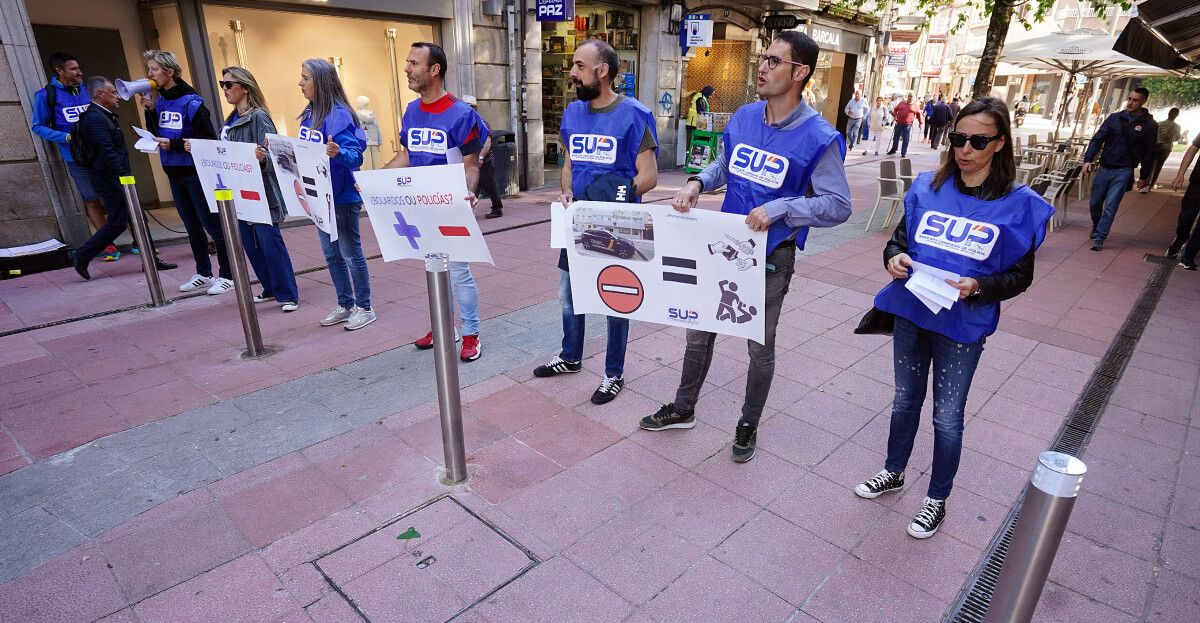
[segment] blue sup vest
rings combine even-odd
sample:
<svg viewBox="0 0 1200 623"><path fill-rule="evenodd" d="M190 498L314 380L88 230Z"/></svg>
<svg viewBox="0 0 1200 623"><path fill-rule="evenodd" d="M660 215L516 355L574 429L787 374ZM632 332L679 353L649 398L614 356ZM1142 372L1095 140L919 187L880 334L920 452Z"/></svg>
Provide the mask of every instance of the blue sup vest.
<svg viewBox="0 0 1200 623"><path fill-rule="evenodd" d="M733 115L723 134L725 159L727 168L727 192L721 208L722 212L746 215L757 207L779 198L804 196L808 192L813 171L824 152L835 144L844 160L846 150L844 141L839 132L817 113L792 130L770 127L764 120L765 100L740 107ZM793 236L798 249L803 249L809 228L805 226L794 230L781 218L772 223L768 230L766 254L770 254L781 243Z"/></svg>
<svg viewBox="0 0 1200 623"><path fill-rule="evenodd" d="M159 137L170 139L181 139L192 138L193 134L192 124L196 113L203 104L203 99L195 93L189 93L176 99L168 99L159 96L155 109L158 114ZM160 151L161 165L166 166L193 166L193 160L189 152L183 151Z"/></svg>
<svg viewBox="0 0 1200 623"><path fill-rule="evenodd" d="M54 129L69 134L82 113L91 105L91 98L87 90L83 85L79 85L78 94L73 94L59 83L56 78L51 86L55 91L55 110L51 111L52 120ZM66 162L73 162L68 143L59 144L60 152Z"/></svg>
<svg viewBox="0 0 1200 623"><path fill-rule="evenodd" d="M358 141L360 150L366 150L366 136L364 131L355 124L353 115L344 107L338 104L326 116L319 129L311 128L311 112L307 111L300 123L298 137L303 140L324 144L328 142L328 137L335 137L348 129L353 129L355 137ZM358 202L356 191L348 195L342 192L347 189L353 191L354 185L353 173L357 168L351 169L330 159L330 176L333 193L336 203ZM354 201L342 201L348 197Z"/></svg>
<svg viewBox="0 0 1200 623"><path fill-rule="evenodd" d="M1020 186L1003 197L988 202L959 193L953 180L948 180L935 192L930 185L934 174L926 171L916 177L905 200L905 223L908 239L908 253L913 260L967 277L991 275L1009 270L1032 248L1036 249L1044 241L1046 224L1055 211L1043 198L1026 186ZM950 307L934 314L905 287L904 280L897 279L877 293L874 304L878 308L909 320L921 328L944 335L960 343L975 343L993 333L998 325L1000 303L959 300Z"/></svg>
<svg viewBox="0 0 1200 623"><path fill-rule="evenodd" d="M588 102L577 100L569 104L563 113L560 134L570 158L572 181L572 195L582 197L587 186L602 175L611 174L630 179L636 176L636 161L645 132L649 129L657 144L656 128L651 111L635 99L626 97L612 112L599 114L592 112Z"/></svg>
<svg viewBox="0 0 1200 623"><path fill-rule="evenodd" d="M462 162L462 146L478 140L480 147L487 136L482 133L484 125L481 118L470 106L449 94L431 105L423 106L421 100L414 100L407 106L402 119L404 144L409 153L409 165L415 167ZM426 108L440 109L435 111Z"/></svg>

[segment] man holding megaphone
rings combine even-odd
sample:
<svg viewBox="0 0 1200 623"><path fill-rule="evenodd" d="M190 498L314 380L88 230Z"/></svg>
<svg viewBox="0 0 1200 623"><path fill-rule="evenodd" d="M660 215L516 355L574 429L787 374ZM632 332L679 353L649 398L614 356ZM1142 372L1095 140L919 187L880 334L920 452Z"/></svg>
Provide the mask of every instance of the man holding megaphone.
<svg viewBox="0 0 1200 623"><path fill-rule="evenodd" d="M185 227L196 265L196 274L179 288L187 293L204 287L211 296L231 291L233 287L225 240L216 214L210 212L191 155L185 150L184 139L219 139L202 97L181 78L182 69L174 53L160 50L149 50L143 53L148 80L122 84L125 93L136 94L140 105L144 108L147 129L157 136L162 167L168 178L175 206ZM214 279L205 232L216 244L220 274Z"/></svg>

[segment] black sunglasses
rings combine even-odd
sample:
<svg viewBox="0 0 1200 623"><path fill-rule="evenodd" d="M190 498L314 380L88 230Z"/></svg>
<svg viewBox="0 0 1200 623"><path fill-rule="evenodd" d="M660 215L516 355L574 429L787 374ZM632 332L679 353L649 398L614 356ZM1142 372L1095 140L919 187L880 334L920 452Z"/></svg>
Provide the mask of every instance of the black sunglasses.
<svg viewBox="0 0 1200 623"><path fill-rule="evenodd" d="M223 89L231 89L233 85L237 84L241 86L241 83L236 81L227 81L221 80L223 81L218 81L219 86Z"/></svg>
<svg viewBox="0 0 1200 623"><path fill-rule="evenodd" d="M1002 135L987 136L985 135L969 135L959 132L951 132L947 135L951 145L956 148L961 148L969 141L972 148L976 150L982 150L986 148L990 142L1003 138Z"/></svg>

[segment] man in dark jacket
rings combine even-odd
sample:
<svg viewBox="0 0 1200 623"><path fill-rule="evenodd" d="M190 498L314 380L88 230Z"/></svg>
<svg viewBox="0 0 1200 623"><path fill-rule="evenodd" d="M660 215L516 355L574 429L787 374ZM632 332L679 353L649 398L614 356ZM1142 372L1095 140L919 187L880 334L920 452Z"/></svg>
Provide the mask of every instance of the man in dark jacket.
<svg viewBox="0 0 1200 623"><path fill-rule="evenodd" d="M936 104L934 104L931 114L927 117L931 147L936 150L941 140L942 135L953 119L953 114L950 108L944 101L944 96L939 94Z"/></svg>
<svg viewBox="0 0 1200 623"><path fill-rule="evenodd" d="M86 87L92 98L92 103L79 117L75 131L87 157L81 164L86 166L90 180L106 211L107 221L84 244L72 251L70 255L74 269L82 277L89 280L88 263L125 231L129 223L129 214L119 178L132 175L125 142L116 113L120 101L113 83L104 77L97 76L87 80ZM162 260L155 255L159 270L175 269L176 265Z"/></svg>
<svg viewBox="0 0 1200 623"><path fill-rule="evenodd" d="M1089 143L1084 156L1083 173L1091 172L1098 152L1102 149L1099 166L1094 177L1090 206L1093 225L1091 250L1100 251L1108 234L1123 196L1133 185L1134 169L1141 165L1137 186L1139 190L1148 185L1155 167L1155 150L1157 139L1157 124L1144 106L1150 94L1147 89L1140 87L1130 93L1124 110L1109 115Z"/></svg>

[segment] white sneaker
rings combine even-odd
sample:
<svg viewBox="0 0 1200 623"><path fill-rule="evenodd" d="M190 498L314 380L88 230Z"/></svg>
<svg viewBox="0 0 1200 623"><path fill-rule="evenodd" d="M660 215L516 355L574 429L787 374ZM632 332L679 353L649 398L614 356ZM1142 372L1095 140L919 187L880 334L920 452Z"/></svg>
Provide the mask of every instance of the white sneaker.
<svg viewBox="0 0 1200 623"><path fill-rule="evenodd" d="M364 309L357 306L353 308L352 313L347 322L345 328L347 330L356 330L366 326L377 319L376 313L372 310Z"/></svg>
<svg viewBox="0 0 1200 623"><path fill-rule="evenodd" d="M298 310L298 302L287 302L282 304L281 309L285 312L292 312Z"/></svg>
<svg viewBox="0 0 1200 623"><path fill-rule="evenodd" d="M207 290L207 294L212 295L219 295L234 289L234 283L228 279L218 277L214 281L212 286Z"/></svg>
<svg viewBox="0 0 1200 623"><path fill-rule="evenodd" d="M190 280L179 286L179 291L184 292L191 292L203 287L205 288L213 286L213 280L211 277L207 277L197 274L195 274Z"/></svg>
<svg viewBox="0 0 1200 623"><path fill-rule="evenodd" d="M343 308L338 306L318 323L322 326L332 326L347 321L351 316L354 310Z"/></svg>

